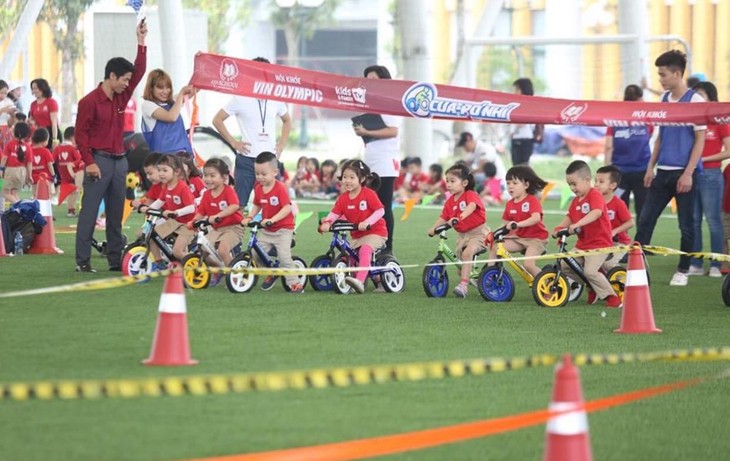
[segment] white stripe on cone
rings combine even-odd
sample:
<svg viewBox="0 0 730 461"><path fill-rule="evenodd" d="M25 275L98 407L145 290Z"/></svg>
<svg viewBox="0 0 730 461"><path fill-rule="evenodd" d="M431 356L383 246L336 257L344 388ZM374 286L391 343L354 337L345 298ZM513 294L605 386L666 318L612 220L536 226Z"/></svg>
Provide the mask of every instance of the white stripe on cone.
<svg viewBox="0 0 730 461"><path fill-rule="evenodd" d="M50 200L37 200L39 203L40 212L43 217L52 217L52 205Z"/></svg>
<svg viewBox="0 0 730 461"><path fill-rule="evenodd" d="M549 411L554 412L569 412L550 417L547 426L547 433L558 435L576 435L588 433L588 423L585 411L581 408L581 404L574 402L551 402L549 405ZM577 411L569 411L575 409Z"/></svg>
<svg viewBox="0 0 730 461"><path fill-rule="evenodd" d="M170 293L162 293L158 309L158 312L163 313L182 314L186 313L186 303L184 294Z"/></svg>
<svg viewBox="0 0 730 461"><path fill-rule="evenodd" d="M648 280L647 276L646 271L642 269L643 270L628 270L627 273L625 286L648 286Z"/></svg>

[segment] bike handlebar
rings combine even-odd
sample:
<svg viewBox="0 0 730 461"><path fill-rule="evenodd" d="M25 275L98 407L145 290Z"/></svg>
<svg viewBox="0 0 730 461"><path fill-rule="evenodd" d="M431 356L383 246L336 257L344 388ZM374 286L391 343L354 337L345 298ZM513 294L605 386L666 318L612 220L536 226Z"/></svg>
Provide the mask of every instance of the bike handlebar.
<svg viewBox="0 0 730 461"><path fill-rule="evenodd" d="M163 211L161 210L155 209L151 209L149 208L143 213L148 216L163 217ZM170 216L173 217L175 216Z"/></svg>
<svg viewBox="0 0 730 461"><path fill-rule="evenodd" d="M339 220L332 223L329 230L331 232L335 232L354 231L358 230L358 224L348 222ZM367 225L367 230L371 230L371 225Z"/></svg>

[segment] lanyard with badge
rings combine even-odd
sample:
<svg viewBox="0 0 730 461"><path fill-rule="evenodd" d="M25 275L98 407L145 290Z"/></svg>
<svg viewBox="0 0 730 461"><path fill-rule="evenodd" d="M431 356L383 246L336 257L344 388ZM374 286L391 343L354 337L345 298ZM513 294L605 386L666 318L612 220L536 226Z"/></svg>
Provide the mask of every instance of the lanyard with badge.
<svg viewBox="0 0 730 461"><path fill-rule="evenodd" d="M257 99L258 106L261 123L261 130L257 136L258 143L264 145L268 145L269 141L269 135L266 131L266 127L265 127L267 111L268 100L264 100L262 106L262 101L259 99Z"/></svg>

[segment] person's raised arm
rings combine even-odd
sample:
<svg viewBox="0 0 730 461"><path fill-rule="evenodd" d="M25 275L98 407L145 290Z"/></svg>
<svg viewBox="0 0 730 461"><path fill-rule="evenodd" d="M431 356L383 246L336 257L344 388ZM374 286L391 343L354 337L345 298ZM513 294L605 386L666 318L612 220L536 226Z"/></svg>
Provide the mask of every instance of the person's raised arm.
<svg viewBox="0 0 730 461"><path fill-rule="evenodd" d="M281 116L282 124L282 128L281 135L277 143L275 155L280 158L283 151L286 145L291 128L292 122L289 113L287 113Z"/></svg>

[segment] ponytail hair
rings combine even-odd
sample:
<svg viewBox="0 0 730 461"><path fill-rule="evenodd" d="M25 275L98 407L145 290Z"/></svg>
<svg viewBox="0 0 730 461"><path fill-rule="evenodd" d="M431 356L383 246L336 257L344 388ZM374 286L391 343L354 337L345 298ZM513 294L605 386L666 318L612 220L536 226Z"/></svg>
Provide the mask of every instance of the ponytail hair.
<svg viewBox="0 0 730 461"><path fill-rule="evenodd" d="M461 180L467 180L467 185L465 186L465 190L474 190L476 183L474 177L471 173L469 167L465 163L459 162L447 169L445 175L451 175L455 176Z"/></svg>
<svg viewBox="0 0 730 461"><path fill-rule="evenodd" d="M17 122L14 127L13 131L14 137L19 141L16 152L18 160L22 163L25 162L25 147L23 140L30 136L30 127L27 123L23 122Z"/></svg>
<svg viewBox="0 0 730 461"><path fill-rule="evenodd" d="M343 164L339 178L338 178L341 182L344 171L349 170L355 173L358 178L361 185L366 186L372 189L378 189L380 185L380 178L378 174L371 171L369 167L361 160L349 160Z"/></svg>

